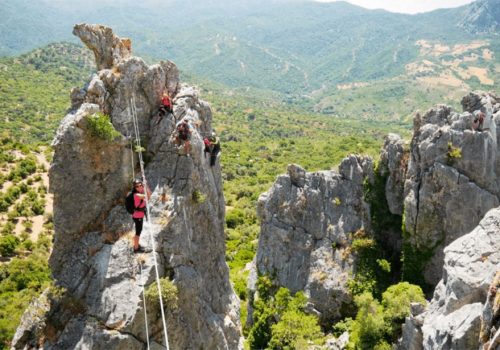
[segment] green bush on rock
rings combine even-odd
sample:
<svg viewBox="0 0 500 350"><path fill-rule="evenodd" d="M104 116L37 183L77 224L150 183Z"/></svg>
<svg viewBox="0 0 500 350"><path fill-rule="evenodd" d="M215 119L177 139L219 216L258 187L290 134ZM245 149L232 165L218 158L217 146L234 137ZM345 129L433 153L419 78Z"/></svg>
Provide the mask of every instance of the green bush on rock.
<svg viewBox="0 0 500 350"><path fill-rule="evenodd" d="M418 286L410 284L406 282L402 282L391 286L382 294L382 302L380 302L373 297L371 293L366 292L355 297L355 301L358 311L354 321L347 320L334 327L338 333L350 327L350 338L348 348L352 350L391 349L390 344L395 342L401 335L401 326L405 319L410 314L410 303L414 302L425 303L425 299L422 289Z"/></svg>
<svg viewBox="0 0 500 350"><path fill-rule="evenodd" d="M167 278L160 278L160 285L164 308L172 311L178 309L178 290L176 285L171 281ZM150 285L146 290L145 295L147 301L156 307L159 307L160 305L159 295L157 283L155 282Z"/></svg>
<svg viewBox="0 0 500 350"><path fill-rule="evenodd" d="M117 137L121 135L114 127L110 120L110 117L102 113L98 112L92 115L87 117L87 124L90 132L93 137L99 138L107 142L111 142Z"/></svg>

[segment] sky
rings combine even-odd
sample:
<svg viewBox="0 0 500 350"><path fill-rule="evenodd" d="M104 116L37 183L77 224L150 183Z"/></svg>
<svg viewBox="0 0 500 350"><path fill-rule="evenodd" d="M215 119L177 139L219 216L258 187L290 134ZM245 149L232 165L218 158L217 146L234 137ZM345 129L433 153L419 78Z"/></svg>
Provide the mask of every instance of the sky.
<svg viewBox="0 0 500 350"><path fill-rule="evenodd" d="M431 11L440 8L449 8L461 6L473 2L473 0L343 0L350 3L370 9L384 9L388 11L395 12L415 14L415 13ZM322 2L330 2L337 1L339 0L315 0Z"/></svg>

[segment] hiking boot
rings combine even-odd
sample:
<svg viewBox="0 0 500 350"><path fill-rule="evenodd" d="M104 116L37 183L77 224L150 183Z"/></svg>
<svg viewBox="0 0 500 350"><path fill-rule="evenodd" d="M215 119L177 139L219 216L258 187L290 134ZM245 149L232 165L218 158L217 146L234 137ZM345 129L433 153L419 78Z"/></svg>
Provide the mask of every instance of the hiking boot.
<svg viewBox="0 0 500 350"><path fill-rule="evenodd" d="M148 253L152 251L152 249L144 247L139 245L139 246L137 250L135 249L133 250L135 254L136 253Z"/></svg>
<svg viewBox="0 0 500 350"><path fill-rule="evenodd" d="M133 249L133 252L136 253L144 253L147 251L143 248L145 247L140 246L139 245L137 249Z"/></svg>

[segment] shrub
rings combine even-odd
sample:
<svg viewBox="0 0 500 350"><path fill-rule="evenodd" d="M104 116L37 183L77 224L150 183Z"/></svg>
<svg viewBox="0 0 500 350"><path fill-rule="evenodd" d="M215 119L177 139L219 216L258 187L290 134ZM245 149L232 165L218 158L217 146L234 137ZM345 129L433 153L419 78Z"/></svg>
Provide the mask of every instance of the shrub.
<svg viewBox="0 0 500 350"><path fill-rule="evenodd" d="M383 339L385 326L382 307L377 300L374 299L371 293L367 292L355 297L355 302L358 308L358 312L354 323L353 324L348 349L354 349L371 350Z"/></svg>
<svg viewBox="0 0 500 350"><path fill-rule="evenodd" d="M1 237L0 238L0 255L5 257L12 256L13 256L14 253L20 242L19 238L11 234Z"/></svg>
<svg viewBox="0 0 500 350"><path fill-rule="evenodd" d="M389 262L385 259L377 259L376 261L379 267L384 271L388 273L391 272L391 266L390 262Z"/></svg>
<svg viewBox="0 0 500 350"><path fill-rule="evenodd" d="M351 317L348 317L343 320L336 323L333 327L333 335L336 337L340 337L345 331L350 332L353 322L354 322Z"/></svg>
<svg viewBox="0 0 500 350"><path fill-rule="evenodd" d="M228 228L232 228L233 229L240 225L244 223L245 219L243 210L236 208L235 209L229 210L226 214L226 224Z"/></svg>
<svg viewBox="0 0 500 350"><path fill-rule="evenodd" d="M401 282L388 288L382 295L382 305L384 309L384 318L390 332L391 341L396 341L401 333L401 326L404 322L406 317L410 314L410 303L417 302L424 304L426 303L423 291L419 286L411 284L407 282Z"/></svg>
<svg viewBox="0 0 500 350"><path fill-rule="evenodd" d="M282 316L279 322L271 326L272 336L269 345L269 349L303 349L308 348L311 343L316 343L317 345L321 345L323 341L323 336L317 318L311 315L306 315L302 312L298 310L287 310Z"/></svg>
<svg viewBox="0 0 500 350"><path fill-rule="evenodd" d="M289 290L285 288L280 288L276 291L271 279L267 276L260 276L257 283L257 287L259 298L254 301L254 326L249 330L248 343L251 349L298 349L307 348L307 344L322 344L324 341L324 336L319 326L317 318L312 315L308 315L303 311L308 298L301 291L292 296Z"/></svg>
<svg viewBox="0 0 500 350"><path fill-rule="evenodd" d="M44 205L45 205L44 201L34 201L32 205L31 210L32 211L34 215L43 215L44 213Z"/></svg>
<svg viewBox="0 0 500 350"><path fill-rule="evenodd" d="M448 142L447 160L447 164L451 166L452 165L459 159L462 157L461 150L460 148L453 146L454 145L450 142Z"/></svg>
<svg viewBox="0 0 500 350"><path fill-rule="evenodd" d="M199 204L203 204L206 200L206 195L203 194L200 190L196 189L192 192L192 198L193 202Z"/></svg>
<svg viewBox="0 0 500 350"><path fill-rule="evenodd" d="M173 282L166 278L160 278L160 285L164 308L168 309L172 311L178 309L178 290ZM146 290L145 296L147 301L156 307L160 306L159 296L157 284L156 282L150 285Z"/></svg>
<svg viewBox="0 0 500 350"><path fill-rule="evenodd" d="M348 349L358 349L365 350L372 349L387 350L391 349L390 343L396 341L401 335L401 326L405 319L410 314L410 303L415 302L426 303L422 289L418 286L410 284L406 282L402 282L391 286L382 294L382 301L380 304L368 291L355 297L355 302L358 308L358 312L354 321L350 325L351 335Z"/></svg>
<svg viewBox="0 0 500 350"><path fill-rule="evenodd" d="M114 127L110 120L110 117L102 113L99 112L87 117L87 122L88 128L92 136L99 138L107 142L111 142L117 137L121 135Z"/></svg>

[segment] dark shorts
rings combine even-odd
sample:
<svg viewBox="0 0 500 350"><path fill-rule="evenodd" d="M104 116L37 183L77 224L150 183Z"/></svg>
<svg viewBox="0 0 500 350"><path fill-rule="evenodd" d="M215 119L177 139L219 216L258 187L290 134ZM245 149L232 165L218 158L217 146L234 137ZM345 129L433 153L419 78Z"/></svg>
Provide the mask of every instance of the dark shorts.
<svg viewBox="0 0 500 350"><path fill-rule="evenodd" d="M133 219L135 226L135 235L139 237L142 231L143 225L143 219L145 218L133 218Z"/></svg>

